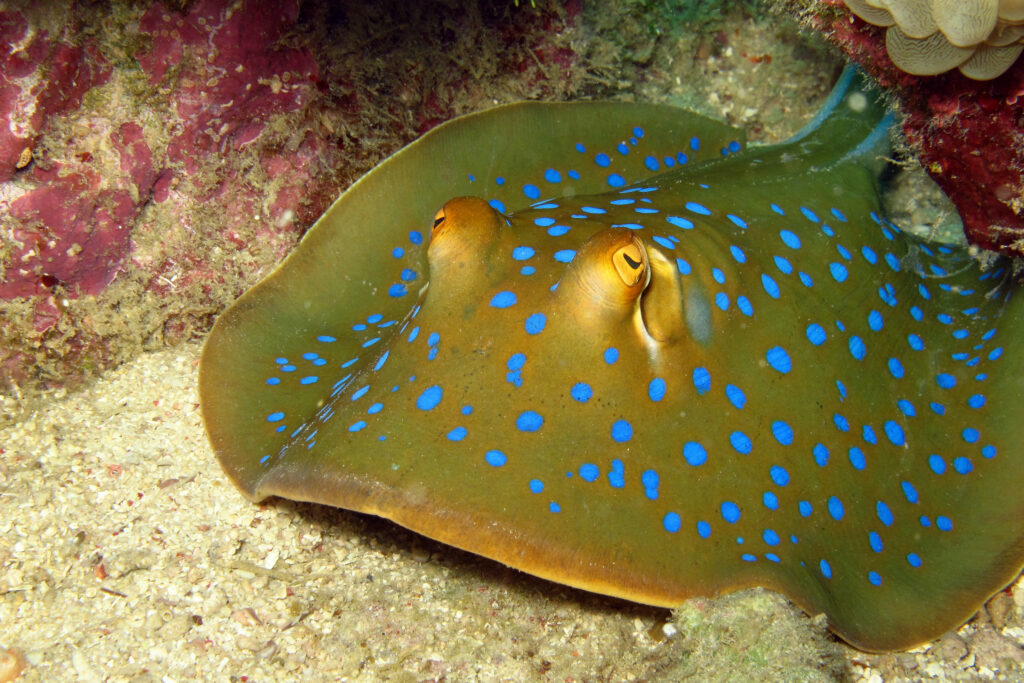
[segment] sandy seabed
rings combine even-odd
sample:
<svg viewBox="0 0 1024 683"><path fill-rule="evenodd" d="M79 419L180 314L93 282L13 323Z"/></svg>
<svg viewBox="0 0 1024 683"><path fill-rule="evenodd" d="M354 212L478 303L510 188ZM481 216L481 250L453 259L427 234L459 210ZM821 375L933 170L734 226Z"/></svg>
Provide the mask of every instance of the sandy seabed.
<svg viewBox="0 0 1024 683"><path fill-rule="evenodd" d="M757 589L715 600L694 600L675 613L597 596L552 584L417 536L383 520L324 507L276 500L259 506L248 501L225 479L204 436L195 390L200 345L191 344L138 357L77 393L56 392L39 410L0 431L0 645L25 662L24 681L345 680L423 681L428 680L675 680L693 676L703 680L956 680L967 678L1022 680L1024 591L1019 586L996 597L973 623L916 652L869 657L833 640L820 625L775 594Z"/></svg>

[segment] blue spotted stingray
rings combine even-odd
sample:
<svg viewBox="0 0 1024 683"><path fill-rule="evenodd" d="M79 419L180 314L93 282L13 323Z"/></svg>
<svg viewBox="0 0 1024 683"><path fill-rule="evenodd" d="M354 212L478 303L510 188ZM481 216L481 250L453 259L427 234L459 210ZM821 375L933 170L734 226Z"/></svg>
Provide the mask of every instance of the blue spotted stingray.
<svg viewBox="0 0 1024 683"><path fill-rule="evenodd" d="M881 213L875 179L891 119L855 73L847 71L821 114L793 139L776 146L746 146L741 132L676 108L636 103L521 103L467 116L440 126L380 165L340 196L280 267L223 313L206 343L200 370L201 407L211 443L227 475L254 501L274 496L329 504L385 517L418 532L557 582L653 605L676 606L688 598L758 585L781 591L852 644L871 651L916 646L958 625L1019 573L1024 557L1024 462L1021 458L1024 306L1007 261L982 268L961 246L926 243L901 231Z"/></svg>

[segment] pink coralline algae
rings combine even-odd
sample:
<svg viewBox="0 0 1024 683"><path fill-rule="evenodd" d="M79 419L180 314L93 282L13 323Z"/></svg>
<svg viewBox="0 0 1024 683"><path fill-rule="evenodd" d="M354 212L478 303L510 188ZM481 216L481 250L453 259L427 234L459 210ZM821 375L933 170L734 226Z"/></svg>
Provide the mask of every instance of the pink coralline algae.
<svg viewBox="0 0 1024 683"><path fill-rule="evenodd" d="M866 23L842 8L842 0L826 0L836 8L821 13L813 20L841 49L894 95L904 116L903 127L907 138L918 152L923 166L954 203L960 213L968 241L982 247L1024 257L1024 57L1000 77L990 81L975 81L955 72L934 76L910 76L894 66L886 53L883 29Z"/></svg>
<svg viewBox="0 0 1024 683"><path fill-rule="evenodd" d="M510 99L565 97L579 86L571 31L581 12L578 0L550 10L442 3L321 3L196 0L186 3L112 1L104 4L78 3L0 9L0 225L0 385L63 381L128 357L138 350L202 334L216 313L280 260L346 184L413 137L455 115Z"/></svg>

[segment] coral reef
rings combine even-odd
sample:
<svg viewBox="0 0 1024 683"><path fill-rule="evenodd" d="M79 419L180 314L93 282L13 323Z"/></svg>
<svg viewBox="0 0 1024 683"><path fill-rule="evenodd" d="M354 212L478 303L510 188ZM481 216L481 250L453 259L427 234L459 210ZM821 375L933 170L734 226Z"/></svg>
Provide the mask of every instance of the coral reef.
<svg viewBox="0 0 1024 683"><path fill-rule="evenodd" d="M570 44L580 8L578 1L549 9L453 2L336 6L324 3L199 0L190 3L126 2L4 5L0 12L0 208L6 236L0 251L0 385L17 393L19 386L77 378L148 348L203 333L216 312L275 265L341 190L382 158L427 129L459 113L497 102L534 97L561 98L575 90L575 53Z"/></svg>
<svg viewBox="0 0 1024 683"><path fill-rule="evenodd" d="M860 18L874 25L886 27L886 49L893 62L903 70L916 75L934 75L957 68L968 77L981 80L993 79L1005 72L1024 50L1024 3L1012 0L845 0L845 4Z"/></svg>
<svg viewBox="0 0 1024 683"><path fill-rule="evenodd" d="M817 0L795 3L810 24L825 33L850 59L856 62L891 92L903 116L903 130L926 170L959 209L968 241L981 247L1024 256L1024 60L1019 60L999 77L989 81L976 81L956 71L936 76L914 76L901 70L887 57L884 30L866 22L847 10L841 0Z"/></svg>

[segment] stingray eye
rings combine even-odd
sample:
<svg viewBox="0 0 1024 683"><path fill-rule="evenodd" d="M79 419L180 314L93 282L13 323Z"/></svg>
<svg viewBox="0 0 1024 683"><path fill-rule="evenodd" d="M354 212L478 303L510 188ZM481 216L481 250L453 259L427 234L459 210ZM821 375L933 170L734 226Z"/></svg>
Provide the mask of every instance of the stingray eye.
<svg viewBox="0 0 1024 683"><path fill-rule="evenodd" d="M435 214L432 227L432 230L435 231L442 225L445 220L445 211L443 207Z"/></svg>
<svg viewBox="0 0 1024 683"><path fill-rule="evenodd" d="M645 261L640 245L634 241L616 250L612 258L612 262L619 277L627 287L634 287L644 279L646 275Z"/></svg>

